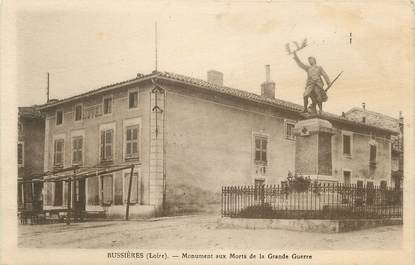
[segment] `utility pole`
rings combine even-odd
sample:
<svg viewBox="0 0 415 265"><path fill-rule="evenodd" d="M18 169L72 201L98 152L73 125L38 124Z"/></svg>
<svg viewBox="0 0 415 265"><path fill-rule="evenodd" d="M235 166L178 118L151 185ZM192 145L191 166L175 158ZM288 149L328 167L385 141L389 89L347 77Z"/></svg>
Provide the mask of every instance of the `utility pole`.
<svg viewBox="0 0 415 265"><path fill-rule="evenodd" d="M45 103L48 103L50 98L49 97L49 92L50 86L49 88L50 78L50 74L51 73L47 72L47 102Z"/></svg>
<svg viewBox="0 0 415 265"><path fill-rule="evenodd" d="M158 65L158 46L157 48L158 44L158 38L157 34L158 36L157 27L157 22L155 22L155 70L157 73Z"/></svg>

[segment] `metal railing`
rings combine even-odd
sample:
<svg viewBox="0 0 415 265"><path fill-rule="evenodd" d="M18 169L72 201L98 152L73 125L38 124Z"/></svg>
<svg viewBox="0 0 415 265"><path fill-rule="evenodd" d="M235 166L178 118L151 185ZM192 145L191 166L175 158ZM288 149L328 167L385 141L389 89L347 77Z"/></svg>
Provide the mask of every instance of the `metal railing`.
<svg viewBox="0 0 415 265"><path fill-rule="evenodd" d="M221 210L222 217L257 218L296 219L350 219L373 218L385 218L402 217L402 210L403 194L402 190L392 188L372 186L362 186L339 184L320 184L312 183L307 187L303 188L299 191L287 185L270 185L232 186L222 187Z"/></svg>

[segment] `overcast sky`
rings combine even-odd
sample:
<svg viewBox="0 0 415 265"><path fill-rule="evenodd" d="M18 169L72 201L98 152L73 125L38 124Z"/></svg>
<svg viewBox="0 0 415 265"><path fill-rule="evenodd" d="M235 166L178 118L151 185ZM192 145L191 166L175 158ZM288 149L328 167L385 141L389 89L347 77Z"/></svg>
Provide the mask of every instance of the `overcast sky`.
<svg viewBox="0 0 415 265"><path fill-rule="evenodd" d="M168 71L205 79L207 70L214 69L223 72L225 85L260 94L260 85L265 79L264 65L271 64L271 77L276 83L276 97L301 104L306 75L285 52L285 42L300 41L306 36L310 45L298 54L305 61L312 54L333 80L339 71L344 72L330 91L325 109L338 114L366 101L367 108L397 117L399 110L407 108L411 105L414 74L410 2L406 1L383 4L377 1L372 4L338 2L334 4L324 2L299 4L256 2L245 3L239 2L188 1L126 2L119 6L88 2L88 6L77 4L63 5L32 3L20 4L17 15L17 29L18 101L20 106L45 103L46 97L46 71L51 73L51 97L60 99L106 85L135 77L137 73L147 74L154 70L154 21L158 22L158 52L159 70ZM350 44L350 32L353 38Z"/></svg>

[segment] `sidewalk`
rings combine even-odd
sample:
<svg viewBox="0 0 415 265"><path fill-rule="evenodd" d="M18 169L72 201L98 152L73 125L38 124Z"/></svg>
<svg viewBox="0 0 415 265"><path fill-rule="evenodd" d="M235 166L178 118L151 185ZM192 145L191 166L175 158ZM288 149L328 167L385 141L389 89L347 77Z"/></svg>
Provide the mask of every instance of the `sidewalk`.
<svg viewBox="0 0 415 265"><path fill-rule="evenodd" d="M293 249L322 250L357 250L374 249L379 250L383 249L390 250L400 248L402 237L402 226L387 226L346 233L330 234L277 230L255 230L218 228L217 222L218 216L187 216L183 217L174 217L135 221L98 221L72 224L68 226L64 224L36 225L18 225L19 247L54 248L130 248L153 249L242 249Z"/></svg>

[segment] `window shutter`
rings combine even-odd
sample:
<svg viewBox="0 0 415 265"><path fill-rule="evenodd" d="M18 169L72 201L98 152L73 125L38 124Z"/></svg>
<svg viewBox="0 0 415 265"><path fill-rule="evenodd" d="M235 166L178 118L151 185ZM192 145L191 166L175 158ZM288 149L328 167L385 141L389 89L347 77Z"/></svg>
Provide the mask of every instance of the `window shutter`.
<svg viewBox="0 0 415 265"><path fill-rule="evenodd" d="M101 160L104 160L105 158L105 147L104 149L105 145L105 131L101 131Z"/></svg>

